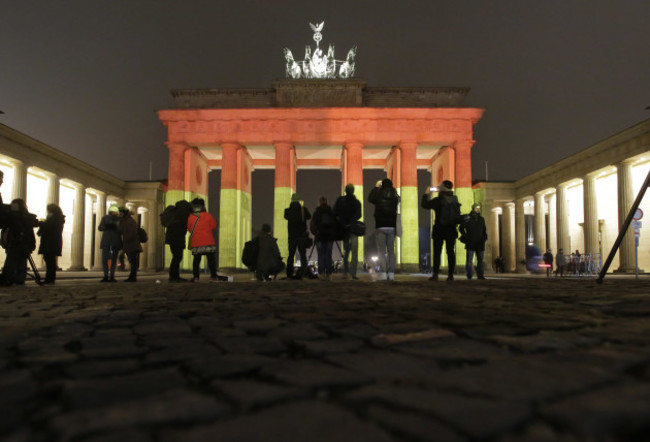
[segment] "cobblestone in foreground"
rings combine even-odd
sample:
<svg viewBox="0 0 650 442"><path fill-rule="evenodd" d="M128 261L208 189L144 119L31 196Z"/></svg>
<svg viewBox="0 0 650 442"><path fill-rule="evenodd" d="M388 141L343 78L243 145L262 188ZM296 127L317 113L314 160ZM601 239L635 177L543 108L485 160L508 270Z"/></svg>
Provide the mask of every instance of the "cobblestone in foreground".
<svg viewBox="0 0 650 442"><path fill-rule="evenodd" d="M172 284L144 280L135 284L99 284L93 281L64 281L53 287L26 286L0 289L0 439L8 441L311 441L605 441L650 440L650 280L607 280L601 286L591 280L513 279L478 281L433 282L404 278L395 283L297 281Z"/></svg>

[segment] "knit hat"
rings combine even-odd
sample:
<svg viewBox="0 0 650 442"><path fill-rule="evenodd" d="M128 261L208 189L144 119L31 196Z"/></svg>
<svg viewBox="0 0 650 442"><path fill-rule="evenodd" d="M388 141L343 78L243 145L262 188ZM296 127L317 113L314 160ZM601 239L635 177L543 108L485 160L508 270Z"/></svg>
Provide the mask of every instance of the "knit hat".
<svg viewBox="0 0 650 442"><path fill-rule="evenodd" d="M293 193L291 197L291 202L299 202L301 201L301 197L297 193Z"/></svg>
<svg viewBox="0 0 650 442"><path fill-rule="evenodd" d="M118 213L120 208L117 204L113 204L109 207L108 211L109 213L113 212Z"/></svg>
<svg viewBox="0 0 650 442"><path fill-rule="evenodd" d="M450 192L453 190L453 184L452 182L448 180L444 180L439 187L440 191L441 192L445 192L443 191Z"/></svg>

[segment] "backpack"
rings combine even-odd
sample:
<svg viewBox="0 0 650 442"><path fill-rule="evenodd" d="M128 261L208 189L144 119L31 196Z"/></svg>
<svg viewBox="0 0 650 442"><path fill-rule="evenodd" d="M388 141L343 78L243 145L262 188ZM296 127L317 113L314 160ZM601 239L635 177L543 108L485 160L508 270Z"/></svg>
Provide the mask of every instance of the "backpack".
<svg viewBox="0 0 650 442"><path fill-rule="evenodd" d="M255 271L257 263L257 259L259 251L259 242L257 238L246 242L243 249L241 259L242 263L251 271Z"/></svg>
<svg viewBox="0 0 650 442"><path fill-rule="evenodd" d="M166 207L160 216L161 225L165 227L169 227L175 222L176 218L176 213L177 209L175 205L171 205Z"/></svg>
<svg viewBox="0 0 650 442"><path fill-rule="evenodd" d="M441 206L439 211L436 215L435 224L442 226L452 226L458 224L460 219L460 204L455 196L454 196L452 201L447 201L446 197L441 197Z"/></svg>
<svg viewBox="0 0 650 442"><path fill-rule="evenodd" d="M140 243L146 243L148 240L148 236L146 230L141 227L139 227L138 230L138 239Z"/></svg>

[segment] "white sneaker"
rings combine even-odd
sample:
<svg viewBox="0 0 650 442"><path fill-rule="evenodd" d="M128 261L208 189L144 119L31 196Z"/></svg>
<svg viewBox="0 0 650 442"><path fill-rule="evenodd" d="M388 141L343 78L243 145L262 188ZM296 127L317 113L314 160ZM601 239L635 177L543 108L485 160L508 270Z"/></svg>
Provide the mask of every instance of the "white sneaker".
<svg viewBox="0 0 650 442"><path fill-rule="evenodd" d="M394 274L393 272L389 272L387 275L387 279L390 281L394 281Z"/></svg>

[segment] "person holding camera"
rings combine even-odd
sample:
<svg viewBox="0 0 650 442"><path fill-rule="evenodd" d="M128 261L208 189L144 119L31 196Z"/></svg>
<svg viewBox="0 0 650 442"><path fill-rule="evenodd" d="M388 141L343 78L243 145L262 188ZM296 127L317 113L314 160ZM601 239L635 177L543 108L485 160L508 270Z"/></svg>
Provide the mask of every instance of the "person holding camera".
<svg viewBox="0 0 650 442"><path fill-rule="evenodd" d="M438 276L441 263L442 246L445 245L448 261L448 281L453 281L456 261L455 250L455 241L458 236L457 227L461 219L460 212L460 204L457 198L453 193L453 182L446 180L436 187L430 187L428 192L422 196L421 203L421 207L425 209L432 209L435 213L435 218L434 225L432 229L433 249L433 271L432 275L429 279L433 281L438 280ZM438 196L431 198L432 195L438 191Z"/></svg>
<svg viewBox="0 0 650 442"><path fill-rule="evenodd" d="M289 207L284 210L284 217L287 221L288 235L288 252L286 273L288 279L300 279L306 275L308 260L306 250L310 245L310 238L307 229L307 222L312 216L297 193L293 193ZM296 249L300 256L300 270L294 277L294 262Z"/></svg>
<svg viewBox="0 0 650 442"><path fill-rule="evenodd" d="M375 188L372 189L367 200L375 206L374 216L375 220L375 233L381 272L378 279L393 281L394 277L396 259L394 247L396 233L397 219L397 212L400 199L390 179L386 178L377 182Z"/></svg>
<svg viewBox="0 0 650 442"><path fill-rule="evenodd" d="M350 183L345 186L345 195L338 197L334 205L333 210L344 230L343 244L344 248L343 263L343 268L344 278L358 279L356 275L358 263L358 235L351 231L353 223L357 221L361 218L361 204L354 194L355 186ZM348 260L351 256L351 261L348 265Z"/></svg>
<svg viewBox="0 0 650 442"><path fill-rule="evenodd" d="M11 211L7 217L7 227L3 230L2 239L2 245L6 251L6 257L2 275L3 285L9 286L13 284L24 284L27 273L27 262L29 257L35 248L36 244L34 229L37 225L36 215L29 213L24 199L14 199L11 203L10 207Z"/></svg>

